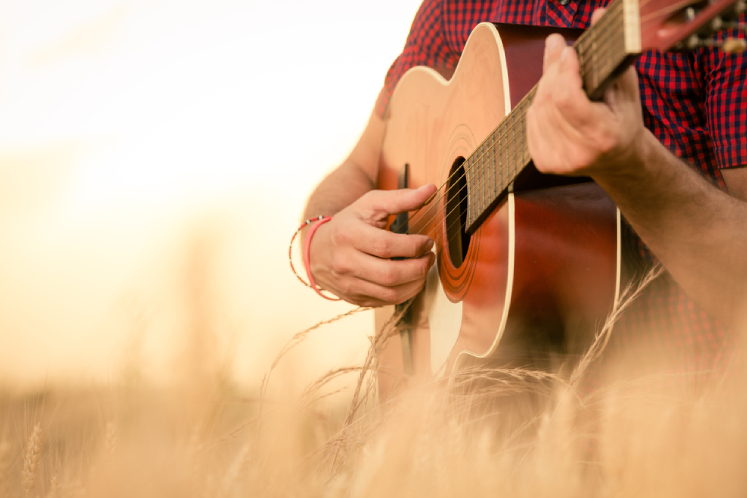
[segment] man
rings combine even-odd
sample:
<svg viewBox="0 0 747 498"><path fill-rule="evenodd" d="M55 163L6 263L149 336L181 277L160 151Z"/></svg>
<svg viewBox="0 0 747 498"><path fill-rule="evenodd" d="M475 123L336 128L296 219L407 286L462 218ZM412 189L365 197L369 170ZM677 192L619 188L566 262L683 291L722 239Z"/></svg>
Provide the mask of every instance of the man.
<svg viewBox="0 0 747 498"><path fill-rule="evenodd" d="M625 342L655 339L669 345L666 352L681 356L684 345L691 349L686 370L707 370L736 345L732 330L744 319L744 302L747 295L747 167L747 99L747 57L722 53L714 48L702 48L688 54L646 53L606 91L602 102L590 102L583 93L577 56L557 34L547 38L542 79L527 118L530 153L537 168L544 173L591 176L610 196L628 221L626 264L635 265L655 256L669 272L652 284L618 324L615 340ZM321 183L309 200L305 216L329 215L334 218L318 230L311 243L311 271L318 285L352 303L373 306L403 302L419 292L434 258L430 250L433 242L424 235L396 235L383 230L388 215L417 208L436 190L432 184L415 190L385 192L374 190L381 143L386 127L385 111L388 100L400 76L413 65L429 65L448 78L454 70L470 31L481 21L584 28L591 24L594 11L608 5L608 0L538 0L534 2L503 0L425 0L418 11L403 51L390 70L375 110L361 138L347 160Z"/></svg>

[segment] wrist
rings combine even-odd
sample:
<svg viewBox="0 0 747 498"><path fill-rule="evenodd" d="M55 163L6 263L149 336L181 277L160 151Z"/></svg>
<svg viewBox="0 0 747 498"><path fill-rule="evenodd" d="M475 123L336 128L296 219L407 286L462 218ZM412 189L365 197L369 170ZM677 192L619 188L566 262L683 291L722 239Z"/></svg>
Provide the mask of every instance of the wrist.
<svg viewBox="0 0 747 498"><path fill-rule="evenodd" d="M291 269L298 279L305 285L312 288L318 294L322 297L329 300L337 301L341 298L335 298L324 295L321 288L315 282L311 270L310 256L311 250L311 246L315 233L325 224L331 221L332 217L320 215L320 216L306 220L296 231L292 237L289 249L289 259ZM308 281L307 283L303 279L296 271L293 264L292 253L293 242L299 232L308 226L310 226L306 235L303 240L302 249L303 262L306 270L306 274Z"/></svg>
<svg viewBox="0 0 747 498"><path fill-rule="evenodd" d="M626 185L637 184L645 180L649 172L649 166L657 161L657 155L662 151L669 154L648 129L642 127L640 131L625 149L612 154L603 159L606 164L595 173L591 175L594 180L601 185L615 185L619 187Z"/></svg>
<svg viewBox="0 0 747 498"><path fill-rule="evenodd" d="M323 273L323 268L325 265L325 255L329 252L326 250L329 233L329 227L328 223L323 223L317 227L313 233L310 231L304 244L304 251L308 251L308 257L304 257L304 263L307 274L313 280L318 283L317 276Z"/></svg>

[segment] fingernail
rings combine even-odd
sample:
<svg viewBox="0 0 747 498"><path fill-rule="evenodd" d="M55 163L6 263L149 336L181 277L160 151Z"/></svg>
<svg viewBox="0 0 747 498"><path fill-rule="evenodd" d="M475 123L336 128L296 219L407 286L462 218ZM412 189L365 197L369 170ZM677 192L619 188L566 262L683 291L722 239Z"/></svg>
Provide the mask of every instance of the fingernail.
<svg viewBox="0 0 747 498"><path fill-rule="evenodd" d="M427 250L431 250L434 244L434 240L429 238L425 244L425 249Z"/></svg>
<svg viewBox="0 0 747 498"><path fill-rule="evenodd" d="M553 48L557 47L560 43L559 42L558 36L551 35L546 38L546 48Z"/></svg>
<svg viewBox="0 0 747 498"><path fill-rule="evenodd" d="M562 51L561 55L561 59L559 60L563 61L569 57L572 50L574 50L570 47L567 47Z"/></svg>

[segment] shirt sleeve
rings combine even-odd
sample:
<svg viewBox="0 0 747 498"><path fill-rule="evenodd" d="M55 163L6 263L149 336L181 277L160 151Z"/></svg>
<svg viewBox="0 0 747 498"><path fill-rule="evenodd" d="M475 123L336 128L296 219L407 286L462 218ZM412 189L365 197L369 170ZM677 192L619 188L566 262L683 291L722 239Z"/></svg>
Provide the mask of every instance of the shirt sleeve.
<svg viewBox="0 0 747 498"><path fill-rule="evenodd" d="M446 78L451 77L459 59L459 55L453 52L447 43L443 13L443 6L444 0L424 0L417 12L402 52L395 60L387 72L383 87L378 97L375 108L376 113L379 117L383 118L391 96L398 82L404 73L409 69L416 66L427 66L436 70Z"/></svg>
<svg viewBox="0 0 747 498"><path fill-rule="evenodd" d="M719 169L747 165L747 53L728 54L718 49L709 49L704 51L703 59L706 81L706 108L708 125ZM720 33L715 38L722 41L726 38L738 38L745 39L745 32L731 28ZM747 21L745 14L741 14L739 22L743 24Z"/></svg>

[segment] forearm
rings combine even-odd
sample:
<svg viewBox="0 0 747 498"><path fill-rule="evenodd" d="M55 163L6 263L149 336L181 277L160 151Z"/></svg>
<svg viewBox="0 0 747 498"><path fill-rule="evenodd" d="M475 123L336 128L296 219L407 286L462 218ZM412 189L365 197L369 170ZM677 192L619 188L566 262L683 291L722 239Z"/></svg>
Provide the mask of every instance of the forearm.
<svg viewBox="0 0 747 498"><path fill-rule="evenodd" d="M343 209L374 188L373 180L365 171L349 158L345 163L332 172L319 184L310 197L304 212L304 220L320 215L331 216Z"/></svg>
<svg viewBox="0 0 747 498"><path fill-rule="evenodd" d="M674 278L691 297L713 315L731 326L745 319L745 303L747 296L747 203L729 195L712 186L658 142L651 133L645 131L640 142L623 173L618 169L608 169L593 177L607 191L636 231Z"/></svg>
<svg viewBox="0 0 747 498"><path fill-rule="evenodd" d="M345 161L319 184L310 197L304 212L304 220L318 215L332 216L348 206L365 194L375 188L375 184L381 147L386 127L386 123L373 112L366 127L357 143Z"/></svg>

